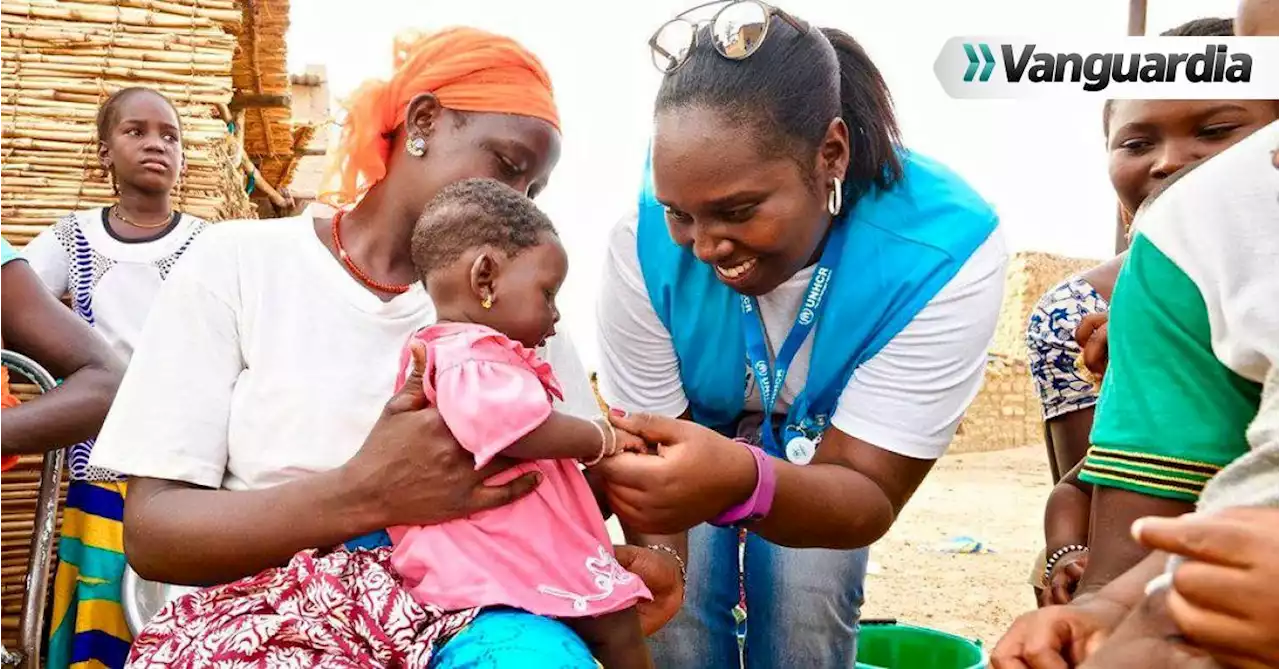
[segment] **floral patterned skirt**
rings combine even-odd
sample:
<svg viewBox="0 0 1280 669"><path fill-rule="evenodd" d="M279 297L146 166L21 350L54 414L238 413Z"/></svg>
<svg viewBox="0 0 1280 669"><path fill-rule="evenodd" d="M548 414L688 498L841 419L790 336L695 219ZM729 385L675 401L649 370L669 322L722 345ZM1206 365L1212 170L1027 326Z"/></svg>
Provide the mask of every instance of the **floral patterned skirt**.
<svg viewBox="0 0 1280 669"><path fill-rule="evenodd" d="M475 610L448 613L415 601L390 567L391 548L322 553L310 550L297 554L289 564L235 582L198 591L170 603L136 636L128 666L140 668L249 667L350 668L381 667L427 669L434 650L473 621Z"/></svg>

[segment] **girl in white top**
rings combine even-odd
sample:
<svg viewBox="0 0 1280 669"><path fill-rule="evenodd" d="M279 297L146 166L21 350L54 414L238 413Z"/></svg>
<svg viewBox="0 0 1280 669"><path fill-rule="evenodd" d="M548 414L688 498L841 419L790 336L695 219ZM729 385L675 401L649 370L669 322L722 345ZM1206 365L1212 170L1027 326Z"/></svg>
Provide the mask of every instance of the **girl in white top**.
<svg viewBox="0 0 1280 669"><path fill-rule="evenodd" d="M180 117L171 102L156 90L134 87L112 93L97 112L99 158L119 199L115 205L71 213L42 233L24 250L24 257L48 289L57 297L70 294L74 311L97 332L124 363L129 361L159 287L189 243L208 226L204 221L173 210L171 194L184 168ZM109 590L118 591L125 561L121 548L125 486L122 477L110 471L89 466L92 439L68 449L70 481L55 586L55 611L48 662L50 668L93 659L110 668L124 664L120 647L130 641L118 607L98 601ZM97 580L92 586L80 583L82 575Z"/></svg>

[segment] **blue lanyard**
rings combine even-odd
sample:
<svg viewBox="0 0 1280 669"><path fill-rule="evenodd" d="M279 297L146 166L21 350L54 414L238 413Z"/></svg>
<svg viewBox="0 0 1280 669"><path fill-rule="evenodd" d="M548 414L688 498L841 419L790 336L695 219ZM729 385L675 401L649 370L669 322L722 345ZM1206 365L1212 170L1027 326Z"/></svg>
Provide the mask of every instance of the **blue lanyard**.
<svg viewBox="0 0 1280 669"><path fill-rule="evenodd" d="M817 323L826 302L825 298L842 254L843 244L849 225L847 220L835 220L825 247L808 285L799 313L773 364L770 363L763 321L759 316L759 307L756 298L744 295L740 296L743 329L748 359L753 377L760 390L763 415L762 438L766 446L777 448L772 426L772 413L794 357Z"/></svg>

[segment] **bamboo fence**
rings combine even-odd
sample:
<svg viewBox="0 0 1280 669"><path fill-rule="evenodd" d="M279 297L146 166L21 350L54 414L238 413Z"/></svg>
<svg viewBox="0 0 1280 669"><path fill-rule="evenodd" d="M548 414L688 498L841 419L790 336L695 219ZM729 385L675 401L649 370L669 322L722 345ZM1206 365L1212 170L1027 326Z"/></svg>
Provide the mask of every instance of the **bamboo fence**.
<svg viewBox="0 0 1280 669"><path fill-rule="evenodd" d="M233 94L232 68L244 9L232 0L0 0L4 24L0 31L0 128L0 214L5 238L20 247L66 212L108 204L114 195L98 161L95 120L98 107L112 91L129 86L147 86L163 92L179 109L187 168L175 192L177 207L212 221L253 215L244 188L239 146L224 114Z"/></svg>
<svg viewBox="0 0 1280 669"><path fill-rule="evenodd" d="M291 100L291 83L287 68L285 39L289 24L289 0L253 0L254 12L247 13L239 34L239 47L232 65L232 82L236 91L260 98L279 98L280 102L242 107L237 113L243 130L243 148L256 166L255 182L278 207L282 202L278 191L290 182L298 159L297 150L309 139L309 135L299 143L296 133L305 131L305 126L295 128L292 117Z"/></svg>

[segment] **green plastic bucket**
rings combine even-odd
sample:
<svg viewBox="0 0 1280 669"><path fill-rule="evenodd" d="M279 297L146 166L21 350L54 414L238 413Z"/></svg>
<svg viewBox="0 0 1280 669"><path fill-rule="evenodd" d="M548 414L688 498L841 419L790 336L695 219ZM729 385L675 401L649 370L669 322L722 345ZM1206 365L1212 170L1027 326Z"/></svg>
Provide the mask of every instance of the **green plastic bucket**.
<svg viewBox="0 0 1280 669"><path fill-rule="evenodd" d="M979 643L954 635L932 629L897 623L879 623L868 621L861 625L857 642L857 669L983 669L988 667L987 656Z"/></svg>

